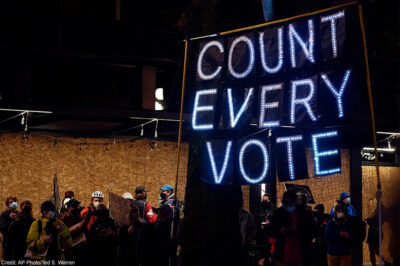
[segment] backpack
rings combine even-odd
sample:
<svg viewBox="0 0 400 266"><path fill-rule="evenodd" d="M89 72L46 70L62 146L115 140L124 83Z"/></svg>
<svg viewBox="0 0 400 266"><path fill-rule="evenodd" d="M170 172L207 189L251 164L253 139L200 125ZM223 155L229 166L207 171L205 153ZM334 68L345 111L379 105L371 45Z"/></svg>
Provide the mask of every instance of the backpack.
<svg viewBox="0 0 400 266"><path fill-rule="evenodd" d="M143 200L134 200L136 201L132 201L132 204L138 208L139 214L140 216L138 217L139 223L139 224L144 225L148 224L146 217L145 209L148 203L149 202L147 202Z"/></svg>
<svg viewBox="0 0 400 266"><path fill-rule="evenodd" d="M143 225L146 225L148 222L146 218L145 212L145 208L148 203L146 202L143 203L143 208L141 216L139 218L139 223Z"/></svg>

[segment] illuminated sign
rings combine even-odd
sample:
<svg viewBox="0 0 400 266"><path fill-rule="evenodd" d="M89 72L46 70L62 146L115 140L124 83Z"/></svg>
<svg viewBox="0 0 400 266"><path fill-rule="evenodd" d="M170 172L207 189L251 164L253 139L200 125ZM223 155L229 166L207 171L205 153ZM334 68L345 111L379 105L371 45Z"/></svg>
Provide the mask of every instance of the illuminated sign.
<svg viewBox="0 0 400 266"><path fill-rule="evenodd" d="M352 123L356 106L355 96L360 87L364 86L359 70L362 63L354 54L352 47L360 46L356 33L359 27L353 20L349 23L346 19L357 15L355 7L348 7L241 32L236 35L214 36L193 41L190 74L193 78L189 86L190 103L192 115L191 126L194 136L201 135L204 140L204 152L202 164L202 179L210 184L229 185L236 179L241 183L250 184L264 183L270 178L276 165L279 179L283 181L300 179L309 177L305 155L306 147L311 147L315 178L341 172L340 144L340 131L335 127Z"/></svg>

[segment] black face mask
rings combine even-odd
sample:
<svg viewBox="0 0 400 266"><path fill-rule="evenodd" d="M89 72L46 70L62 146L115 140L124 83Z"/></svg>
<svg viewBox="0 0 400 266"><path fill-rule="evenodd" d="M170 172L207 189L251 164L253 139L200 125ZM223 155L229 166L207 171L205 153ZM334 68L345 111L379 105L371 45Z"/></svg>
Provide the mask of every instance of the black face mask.
<svg viewBox="0 0 400 266"><path fill-rule="evenodd" d="M167 195L163 193L162 194L161 192L160 197L162 200L166 199Z"/></svg>

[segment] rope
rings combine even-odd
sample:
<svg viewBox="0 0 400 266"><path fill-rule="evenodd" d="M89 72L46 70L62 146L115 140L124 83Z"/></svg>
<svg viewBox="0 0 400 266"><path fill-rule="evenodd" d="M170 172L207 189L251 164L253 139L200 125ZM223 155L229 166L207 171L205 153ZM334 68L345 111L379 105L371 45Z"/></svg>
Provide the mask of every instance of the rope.
<svg viewBox="0 0 400 266"><path fill-rule="evenodd" d="M365 61L366 75L368 92L370 111L371 120L374 145L375 155L375 160L377 179L377 187L379 191L381 188L380 176L379 169L379 161L377 147L376 129L375 124L375 119L373 103L372 94L370 75L368 59L365 29L363 16L362 5L359 5L359 15L362 34L363 42L363 46Z"/></svg>
<svg viewBox="0 0 400 266"><path fill-rule="evenodd" d="M373 104L371 84L368 57L366 39L364 22L363 15L362 5L359 5L359 15L360 23L362 34L363 42L363 46L365 61L366 75L368 91L371 120L374 145L375 157L375 161L377 180L377 195L379 192L378 205L378 209L379 231L379 265L382 266L382 217L381 194L381 185L379 167L379 161L377 147L377 143L375 122L375 118Z"/></svg>
<svg viewBox="0 0 400 266"><path fill-rule="evenodd" d="M182 132L182 124L183 112L184 98L185 86L186 76L187 62L188 44L188 40L186 37L185 44L184 64L183 69L182 87L181 98L180 114L179 125L179 132L178 136L177 153L176 172L175 187L174 185L175 191L175 197L174 201L176 202L176 200L178 193L178 183L179 169L180 155L180 151Z"/></svg>

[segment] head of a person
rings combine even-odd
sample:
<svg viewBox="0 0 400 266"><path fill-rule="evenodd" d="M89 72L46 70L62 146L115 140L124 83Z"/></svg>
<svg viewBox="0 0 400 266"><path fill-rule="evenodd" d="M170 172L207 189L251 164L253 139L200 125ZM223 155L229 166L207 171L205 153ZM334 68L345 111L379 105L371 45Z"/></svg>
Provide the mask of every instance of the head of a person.
<svg viewBox="0 0 400 266"><path fill-rule="evenodd" d="M122 197L129 200L133 200L134 199L132 194L128 192L124 192L126 193L123 193Z"/></svg>
<svg viewBox="0 0 400 266"><path fill-rule="evenodd" d="M294 211L296 207L296 202L297 198L296 193L292 190L287 190L289 191L285 191L283 195L282 200L283 207L285 210L286 211L290 213Z"/></svg>
<svg viewBox="0 0 400 266"><path fill-rule="evenodd" d="M63 201L63 206L66 210L68 207L68 202L72 199L68 198L65 198Z"/></svg>
<svg viewBox="0 0 400 266"><path fill-rule="evenodd" d="M52 201L46 201L41 204L41 213L43 218L48 218L46 219L53 220L56 216L56 210L55 206Z"/></svg>
<svg viewBox="0 0 400 266"><path fill-rule="evenodd" d="M91 202L94 207L97 208L98 205L102 203L103 203L104 199L104 194L100 191L96 191L92 193Z"/></svg>
<svg viewBox="0 0 400 266"><path fill-rule="evenodd" d="M109 211L106 206L105 204L101 203L96 207L95 214L100 220L104 219L109 216Z"/></svg>
<svg viewBox="0 0 400 266"><path fill-rule="evenodd" d="M271 199L270 194L266 193L265 193L262 198L262 201L265 202L271 202Z"/></svg>
<svg viewBox="0 0 400 266"><path fill-rule="evenodd" d="M305 206L307 203L307 199L306 194L302 191L297 191L296 194L296 205L301 206Z"/></svg>
<svg viewBox="0 0 400 266"><path fill-rule="evenodd" d="M349 193L348 192L344 192L342 193L341 193L340 197L340 201L344 202L346 204L350 204L351 202L351 198Z"/></svg>
<svg viewBox="0 0 400 266"><path fill-rule="evenodd" d="M68 212L69 212L74 215L79 215L80 211L80 205L81 201L80 203L79 201L75 199L71 199L67 204Z"/></svg>
<svg viewBox="0 0 400 266"><path fill-rule="evenodd" d="M322 214L324 213L324 205L322 204L317 204L314 208L315 211Z"/></svg>
<svg viewBox="0 0 400 266"><path fill-rule="evenodd" d="M163 199L170 197L173 193L173 187L171 185L167 184L165 185L164 186L160 188L161 192L160 194L160 198Z"/></svg>
<svg viewBox="0 0 400 266"><path fill-rule="evenodd" d="M338 204L335 208L334 212L334 216L337 221L341 221L345 219L346 215L346 207L342 204Z"/></svg>
<svg viewBox="0 0 400 266"><path fill-rule="evenodd" d="M18 206L17 199L16 197L12 196L8 196L6 199L5 203L8 209L12 210L16 210Z"/></svg>
<svg viewBox="0 0 400 266"><path fill-rule="evenodd" d="M135 190L135 198L138 200L146 200L147 198L147 192L148 192L145 187L146 186L137 186Z"/></svg>
<svg viewBox="0 0 400 266"><path fill-rule="evenodd" d="M74 198L74 192L70 190L71 191L66 191L65 194L65 199L70 198L70 199Z"/></svg>
<svg viewBox="0 0 400 266"><path fill-rule="evenodd" d="M21 214L26 217L32 216L32 203L28 200L22 202L20 207L21 209Z"/></svg>

